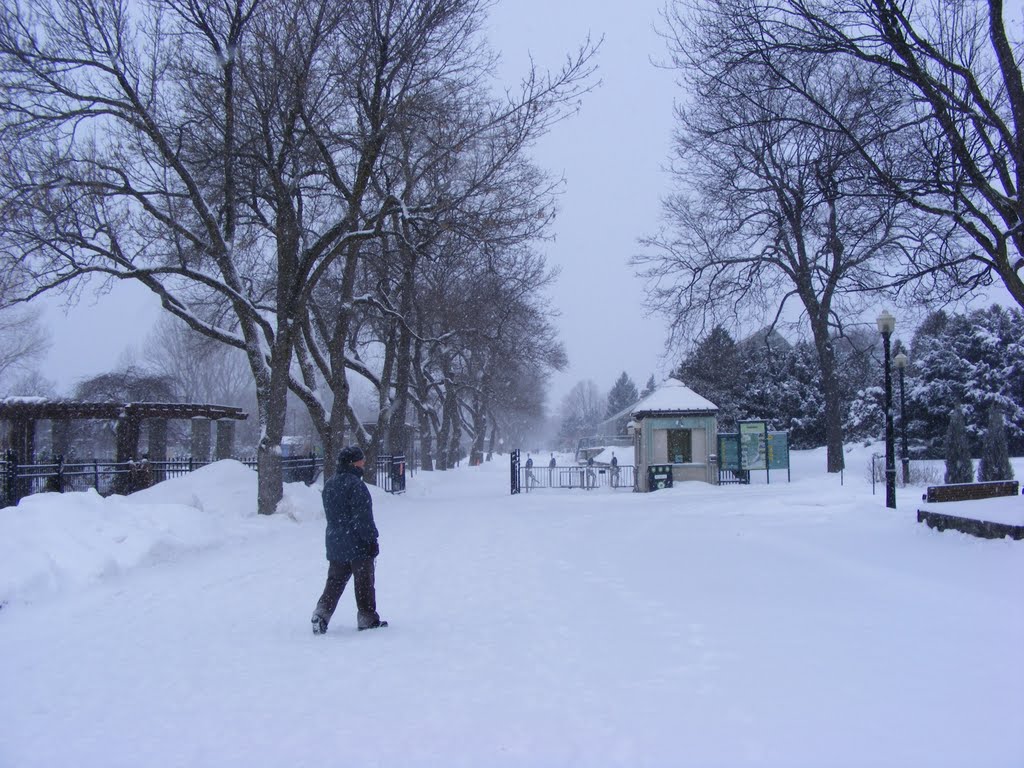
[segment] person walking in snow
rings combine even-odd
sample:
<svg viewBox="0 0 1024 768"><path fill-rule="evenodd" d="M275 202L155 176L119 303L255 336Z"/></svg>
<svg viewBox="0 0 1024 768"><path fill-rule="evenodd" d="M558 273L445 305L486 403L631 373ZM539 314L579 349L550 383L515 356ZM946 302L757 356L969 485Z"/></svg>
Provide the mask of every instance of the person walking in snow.
<svg viewBox="0 0 1024 768"><path fill-rule="evenodd" d="M532 470L534 465L532 457L529 454L525 463L526 477L526 482L527 490L536 485L536 482Z"/></svg>
<svg viewBox="0 0 1024 768"><path fill-rule="evenodd" d="M377 613L374 581L375 567L374 558L379 554L378 533L372 513L372 500L363 478L365 459L363 451L357 446L349 446L339 453L336 473L325 484L322 496L326 519L326 555L329 565L325 588L312 616L312 632L319 635L325 632L350 577L354 577L358 630L388 626Z"/></svg>
<svg viewBox="0 0 1024 768"><path fill-rule="evenodd" d="M617 487L619 475L618 460L613 451L610 463L611 469L611 483L613 487Z"/></svg>

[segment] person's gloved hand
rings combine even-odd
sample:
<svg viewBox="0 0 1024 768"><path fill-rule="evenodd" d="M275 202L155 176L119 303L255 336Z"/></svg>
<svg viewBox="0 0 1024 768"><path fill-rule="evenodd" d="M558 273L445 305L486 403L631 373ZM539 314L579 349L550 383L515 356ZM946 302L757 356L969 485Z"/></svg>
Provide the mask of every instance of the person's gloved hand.
<svg viewBox="0 0 1024 768"><path fill-rule="evenodd" d="M378 557L380 550L378 540L374 540L370 546L370 551L371 557Z"/></svg>

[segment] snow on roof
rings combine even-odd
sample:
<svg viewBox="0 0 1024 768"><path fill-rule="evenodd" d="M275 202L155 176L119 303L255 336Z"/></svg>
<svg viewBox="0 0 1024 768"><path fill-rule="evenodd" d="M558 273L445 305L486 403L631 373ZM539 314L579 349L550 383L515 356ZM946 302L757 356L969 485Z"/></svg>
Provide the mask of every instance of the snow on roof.
<svg viewBox="0 0 1024 768"><path fill-rule="evenodd" d="M699 395L680 381L673 378L669 378L652 392L629 409L632 414L656 412L696 411L703 412L719 410L716 404Z"/></svg>

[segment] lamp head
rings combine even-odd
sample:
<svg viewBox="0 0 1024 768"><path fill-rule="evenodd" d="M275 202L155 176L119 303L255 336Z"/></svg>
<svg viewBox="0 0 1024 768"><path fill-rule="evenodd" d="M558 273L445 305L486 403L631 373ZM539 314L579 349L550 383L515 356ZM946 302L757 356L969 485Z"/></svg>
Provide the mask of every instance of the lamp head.
<svg viewBox="0 0 1024 768"><path fill-rule="evenodd" d="M903 369L907 367L909 360L906 354L900 351L893 359L894 364L897 369Z"/></svg>
<svg viewBox="0 0 1024 768"><path fill-rule="evenodd" d="M879 332L883 335L891 335L895 328L896 318L887 311L884 308L876 320Z"/></svg>

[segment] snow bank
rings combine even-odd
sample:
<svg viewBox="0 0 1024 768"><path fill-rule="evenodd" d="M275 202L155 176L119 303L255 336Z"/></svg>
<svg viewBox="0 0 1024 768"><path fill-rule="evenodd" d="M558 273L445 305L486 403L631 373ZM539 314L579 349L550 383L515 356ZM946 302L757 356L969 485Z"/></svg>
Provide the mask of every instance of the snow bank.
<svg viewBox="0 0 1024 768"><path fill-rule="evenodd" d="M224 460L128 496L102 497L94 490L76 493L45 493L25 497L16 507L3 509L0 518L0 602L27 601L81 587L144 565L175 559L184 554L221 545L227 541L270 532L284 524L324 518L319 489L299 483L287 484L275 520L257 520L257 474L237 461Z"/></svg>

